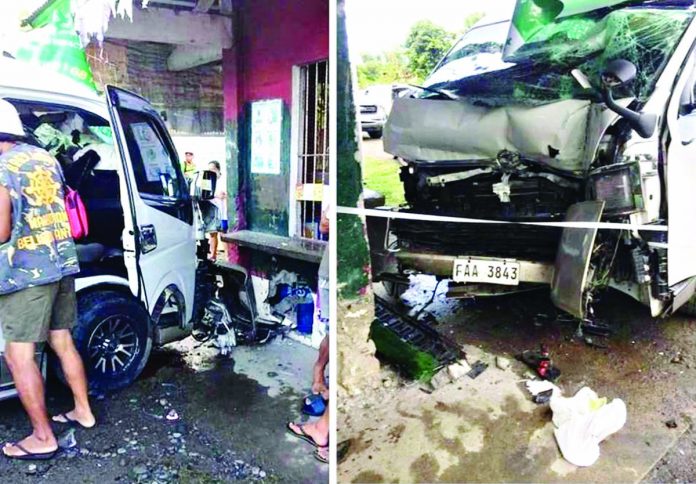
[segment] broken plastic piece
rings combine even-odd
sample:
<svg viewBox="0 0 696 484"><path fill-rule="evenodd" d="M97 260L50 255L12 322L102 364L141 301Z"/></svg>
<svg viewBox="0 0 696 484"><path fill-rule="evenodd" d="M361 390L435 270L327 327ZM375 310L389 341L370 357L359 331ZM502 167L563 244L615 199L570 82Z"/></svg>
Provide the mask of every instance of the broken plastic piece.
<svg viewBox="0 0 696 484"><path fill-rule="evenodd" d="M537 404L544 404L549 402L553 394L554 390L553 389L549 389L545 391L543 391L533 396L533 402Z"/></svg>
<svg viewBox="0 0 696 484"><path fill-rule="evenodd" d="M167 414L165 418L170 421L175 421L179 419L179 416L175 409L171 409Z"/></svg>
<svg viewBox="0 0 696 484"><path fill-rule="evenodd" d="M536 352L530 350L526 350L521 354L516 357L535 371L543 379L551 381L555 381L561 374L560 370L552 364L548 349L545 345L541 345L540 351Z"/></svg>
<svg viewBox="0 0 696 484"><path fill-rule="evenodd" d="M488 364L485 363L480 360L471 365L471 369L467 374L471 379L475 379L476 378L488 368Z"/></svg>
<svg viewBox="0 0 696 484"><path fill-rule="evenodd" d="M58 437L58 445L60 449L71 449L77 446L77 441L75 435L75 429L71 428Z"/></svg>

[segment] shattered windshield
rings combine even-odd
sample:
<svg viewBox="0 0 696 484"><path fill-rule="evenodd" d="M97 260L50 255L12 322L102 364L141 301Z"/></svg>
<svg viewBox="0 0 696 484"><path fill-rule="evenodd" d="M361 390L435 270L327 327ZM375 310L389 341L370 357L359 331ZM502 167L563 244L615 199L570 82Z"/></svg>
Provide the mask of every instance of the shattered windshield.
<svg viewBox="0 0 696 484"><path fill-rule="evenodd" d="M540 104L552 101L570 99L591 99L597 95L591 90L583 89L570 73L575 68L580 69L595 86L598 82L599 75L608 61L620 58L629 60L637 66L638 76L626 91L617 95L636 97L644 102L650 95L658 78L694 15L694 9L650 8L631 7L612 10L605 9L558 20L540 29L508 58L504 58L503 51L510 27L510 22L493 23L472 29L454 46L425 83L425 87L443 90L471 101L491 106L510 104ZM432 92L423 91L417 94L423 97L434 97Z"/></svg>

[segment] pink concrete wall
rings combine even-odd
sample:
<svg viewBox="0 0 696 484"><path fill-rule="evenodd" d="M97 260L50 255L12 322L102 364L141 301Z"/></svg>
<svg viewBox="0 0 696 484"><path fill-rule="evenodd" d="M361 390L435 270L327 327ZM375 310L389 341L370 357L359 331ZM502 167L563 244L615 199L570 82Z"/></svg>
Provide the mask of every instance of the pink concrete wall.
<svg viewBox="0 0 696 484"><path fill-rule="evenodd" d="M224 52L223 65L225 104L225 119L236 120L244 103L260 99L281 98L290 107L292 99L292 66L329 58L329 0L241 0L237 25L240 43L236 54L238 63L234 62L235 53L231 51Z"/></svg>

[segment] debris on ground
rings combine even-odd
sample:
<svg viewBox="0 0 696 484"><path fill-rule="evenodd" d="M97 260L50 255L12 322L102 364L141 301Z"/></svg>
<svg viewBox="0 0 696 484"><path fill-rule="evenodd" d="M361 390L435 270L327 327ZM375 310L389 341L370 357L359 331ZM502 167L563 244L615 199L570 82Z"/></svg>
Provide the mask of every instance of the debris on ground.
<svg viewBox="0 0 696 484"><path fill-rule="evenodd" d="M533 402L537 404L545 404L549 402L553 394L553 389L548 389L550 390L543 391L533 396Z"/></svg>
<svg viewBox="0 0 696 484"><path fill-rule="evenodd" d="M677 428L678 426L678 425L675 419L671 419L667 421L666 420L665 424L668 428L673 429Z"/></svg>
<svg viewBox="0 0 696 484"><path fill-rule="evenodd" d="M553 395L549 403L553 413L554 435L564 458L569 462L580 467L592 466L599 459L600 452L599 444L609 436L619 431L626 424L627 412L626 406L623 400L617 398L608 403L606 397L601 398L592 390L588 387L583 387L572 397L564 397L560 395Z"/></svg>
<svg viewBox="0 0 696 484"><path fill-rule="evenodd" d="M471 369L467 374L471 379L475 379L476 378L488 368L488 364L480 360L477 360L472 366L471 364Z"/></svg>
<svg viewBox="0 0 696 484"><path fill-rule="evenodd" d="M77 441L75 435L75 428L70 428L58 437L58 444L59 448L64 450L67 449L72 449L77 447Z"/></svg>
<svg viewBox="0 0 696 484"><path fill-rule="evenodd" d="M337 462L340 463L345 459L348 454L352 444L352 439L348 439L338 443L337 448L336 456L337 458Z"/></svg>
<svg viewBox="0 0 696 484"><path fill-rule="evenodd" d="M599 444L610 435L620 430L626 422L627 412L625 403L620 399L615 399L608 404L606 396L601 398L592 390L588 387L583 387L572 397L563 397L561 388L546 380L528 380L525 384L535 403L540 404L548 403L553 413L552 421L555 427L554 434L559 447L563 456L568 462L581 467L591 466L599 457Z"/></svg>
<svg viewBox="0 0 696 484"><path fill-rule="evenodd" d="M559 396L563 395L561 389L554 384L546 380L528 380L526 383L526 387L532 396L535 403L541 403L536 401L537 397L543 394L550 392L549 400L554 394Z"/></svg>
<svg viewBox="0 0 696 484"><path fill-rule="evenodd" d="M430 385L435 389L440 388L448 384L452 381L449 373L447 368L443 368L436 373L430 380Z"/></svg>
<svg viewBox="0 0 696 484"><path fill-rule="evenodd" d="M496 356L496 365L499 369L504 370L510 369L511 363L510 359L500 356Z"/></svg>
<svg viewBox="0 0 696 484"><path fill-rule="evenodd" d="M528 350L523 351L517 358L535 371L537 375L546 380L555 381L560 376L561 372L557 367L553 366L549 350L543 343L538 351Z"/></svg>
<svg viewBox="0 0 696 484"><path fill-rule="evenodd" d="M375 314L376 318L371 326L370 338L374 343L379 356L397 367L410 378L422 381L427 381L434 377L439 368L453 363L461 359L465 356L459 346L453 343L434 329L429 325L405 314L399 308L393 307L386 301L376 296Z"/></svg>
<svg viewBox="0 0 696 484"><path fill-rule="evenodd" d="M450 376L453 381L461 378L468 374L471 368L467 361L462 359L457 362L452 364L448 366L448 371Z"/></svg>

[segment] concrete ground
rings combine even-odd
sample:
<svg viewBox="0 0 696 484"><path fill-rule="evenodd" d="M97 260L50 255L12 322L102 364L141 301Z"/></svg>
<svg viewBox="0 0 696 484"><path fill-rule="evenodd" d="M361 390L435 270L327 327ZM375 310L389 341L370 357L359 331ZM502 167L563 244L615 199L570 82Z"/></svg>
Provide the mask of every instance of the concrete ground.
<svg viewBox="0 0 696 484"><path fill-rule="evenodd" d="M312 458L312 447L288 435L285 429L286 422L300 418L301 397L309 391L311 383L311 369L316 357L315 350L288 340L276 340L264 346L235 348L231 359L218 357L215 349L189 339L154 352L143 374L134 385L118 393L93 400L99 426L92 430L76 430L77 447L48 462L35 464L0 459L0 483L42 482L61 483L144 482L152 483L183 482L209 483L237 481L300 482L328 482L328 467ZM20 438L29 432L28 422L18 400L0 402L0 440L5 441ZM64 387L55 381L49 385L48 411L54 413L69 410L70 400ZM174 409L180 418L169 422L162 417Z"/></svg>
<svg viewBox="0 0 696 484"><path fill-rule="evenodd" d="M548 482L555 481L586 482L696 482L696 439L690 428L696 410L696 320L678 315L665 320L653 320L641 305L619 294L606 294L599 307L599 316L611 322L614 334L606 340L595 337L592 346L574 336L576 328L569 323L555 322L547 293L529 293L510 297L461 301L444 299L444 283L427 311L434 316L438 330L465 348L470 364L480 359L490 365L475 381L465 376L430 393L386 370L381 387L339 402L339 440L350 439L351 446L345 459L338 465L340 482L500 482ZM513 357L525 349L536 349L545 342L562 374L558 384L568 397L587 385L603 397L624 399L628 409L628 420L624 428L601 444L601 458L590 468L577 468L563 459L555 442L549 406L533 404L523 385L529 371ZM431 278L420 278L405 297L416 309L429 299L435 284ZM512 366L504 371L495 366L496 355L512 359ZM678 427L670 429L665 423L673 419Z"/></svg>
<svg viewBox="0 0 696 484"><path fill-rule="evenodd" d="M383 148L383 139L372 139L363 132L362 143L362 151L361 151L363 158L368 158L383 161L394 162L393 156L385 152Z"/></svg>

